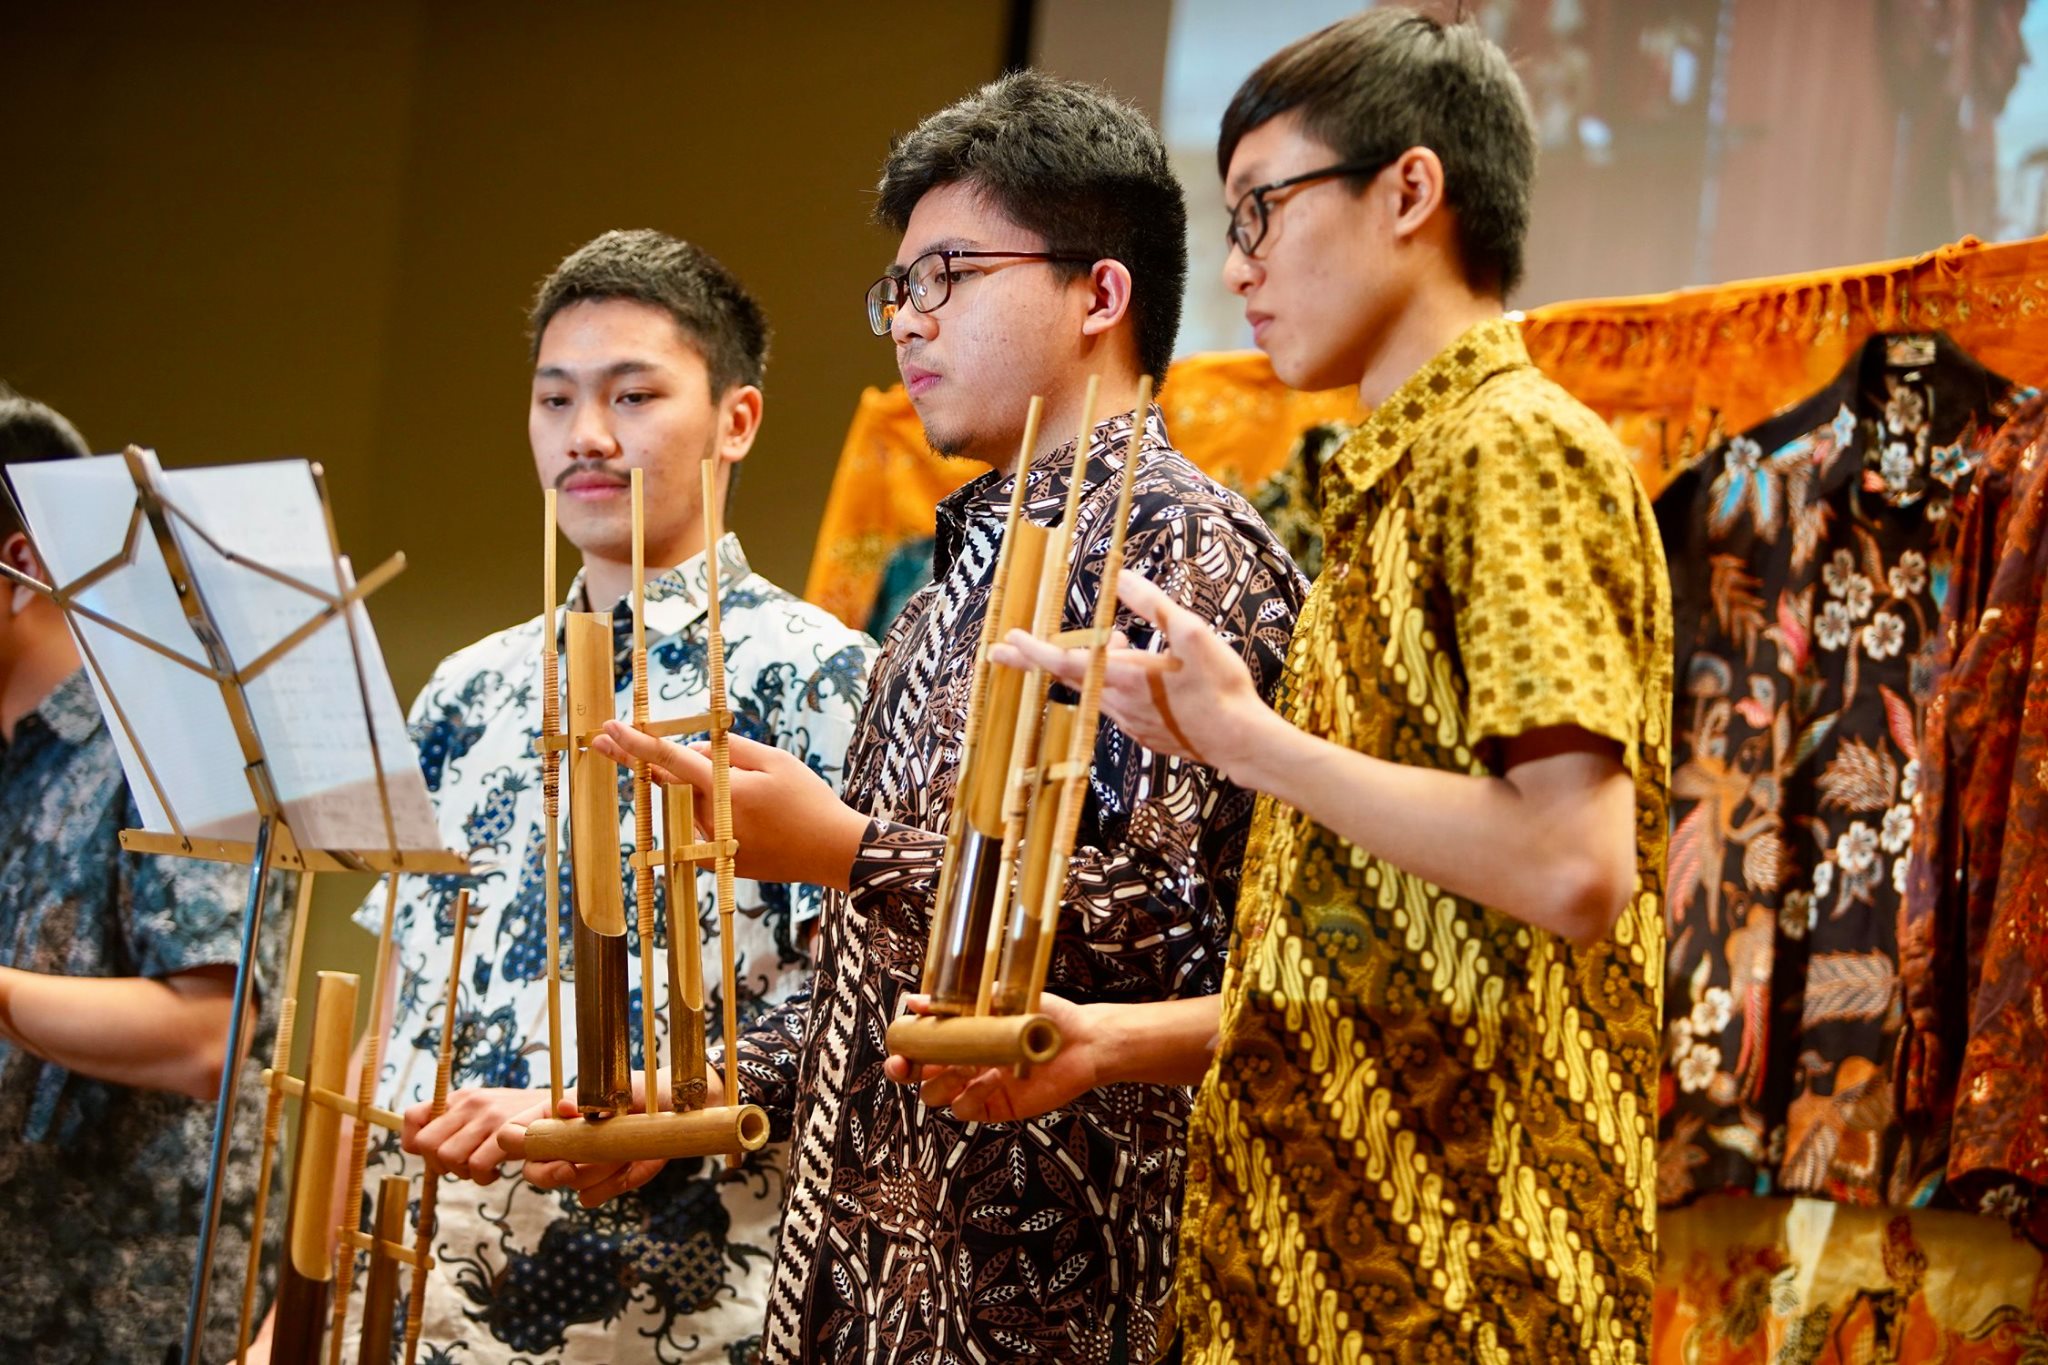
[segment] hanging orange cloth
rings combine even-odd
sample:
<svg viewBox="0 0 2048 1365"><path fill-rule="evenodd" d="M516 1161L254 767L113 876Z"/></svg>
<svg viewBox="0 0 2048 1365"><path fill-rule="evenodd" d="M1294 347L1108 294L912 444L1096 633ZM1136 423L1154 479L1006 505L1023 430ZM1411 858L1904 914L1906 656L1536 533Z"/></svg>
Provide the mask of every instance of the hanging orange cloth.
<svg viewBox="0 0 2048 1365"><path fill-rule="evenodd" d="M1910 259L1637 297L1546 305L1524 316L1525 341L1537 365L1608 421L1635 456L1638 472L1653 495L1682 467L1723 436L1743 430L1823 386L1870 335L1889 330L1941 330L1990 369L2036 385L2048 376L2048 237L1989 247L1971 238ZM980 472L981 466L932 454L902 387L864 391L846 441L820 527L804 595L854 626L865 626L890 556L905 542L932 535L936 501ZM1196 464L1228 486L1247 492L1279 468L1300 432L1315 423L1357 418L1349 390L1300 393L1281 385L1262 352L1200 354L1173 363L1161 399L1175 444Z"/></svg>
<svg viewBox="0 0 2048 1365"><path fill-rule="evenodd" d="M1869 336L1888 331L1943 331L1987 368L2034 385L2048 377L2048 236L1988 247L1972 237L1914 258L1632 298L1553 304L1526 314L1525 340L1536 365L1607 420L1636 456L1638 471L1653 495L1693 458L1725 436L1740 432L1825 385Z"/></svg>

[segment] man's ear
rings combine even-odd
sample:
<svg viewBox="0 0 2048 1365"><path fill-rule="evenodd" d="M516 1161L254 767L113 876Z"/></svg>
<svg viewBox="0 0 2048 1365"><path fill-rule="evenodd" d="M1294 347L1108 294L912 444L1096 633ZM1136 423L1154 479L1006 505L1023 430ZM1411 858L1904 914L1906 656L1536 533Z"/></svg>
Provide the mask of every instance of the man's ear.
<svg viewBox="0 0 2048 1365"><path fill-rule="evenodd" d="M1411 238L1445 207L1443 166L1435 151L1425 147L1414 147L1402 154L1379 182L1388 186L1394 197L1392 208L1393 231L1397 238Z"/></svg>
<svg viewBox="0 0 2048 1365"><path fill-rule="evenodd" d="M719 426L717 451L720 459L728 463L736 463L745 458L756 438L762 420L764 400L762 392L756 385L738 385L720 399L718 415Z"/></svg>
<svg viewBox="0 0 2048 1365"><path fill-rule="evenodd" d="M1104 336L1125 320L1129 313L1132 296L1132 280L1128 268L1120 261L1105 259L1096 262L1091 268L1088 279L1092 292L1089 309L1083 320L1082 332L1084 336Z"/></svg>

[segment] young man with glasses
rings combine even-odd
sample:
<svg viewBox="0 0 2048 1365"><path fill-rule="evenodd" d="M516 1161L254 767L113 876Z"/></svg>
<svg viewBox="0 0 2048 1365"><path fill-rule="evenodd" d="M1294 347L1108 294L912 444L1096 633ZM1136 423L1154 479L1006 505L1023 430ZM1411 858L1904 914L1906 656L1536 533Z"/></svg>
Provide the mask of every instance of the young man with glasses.
<svg viewBox="0 0 2048 1365"><path fill-rule="evenodd" d="M1535 144L1524 95L1503 54L1472 28L1378 7L1283 49L1241 86L1223 122L1218 161L1234 203L1226 276L1280 376L1300 389L1355 384L1372 415L1324 469L1325 562L1288 655L1286 696L1269 709L1224 641L1135 573L1119 584L1125 604L1158 627L1168 657L1120 651L1112 659L1104 707L1138 742L1206 762L1262 795L1246 859L1245 893L1221 1000L1052 1008L1067 1038L1067 1074L933 1073L922 1096L968 1119L1005 1120L1071 1101L1073 1086L1143 1079L1202 1083L1191 1131L1179 1303L1189 1360L1647 1361L1653 1277L1662 918L1671 654L1668 583L1648 499L1605 425L1534 369L1502 302L1519 277ZM997 657L1079 676L1076 657L1014 635Z"/></svg>
<svg viewBox="0 0 2048 1365"><path fill-rule="evenodd" d="M1114 1086L1026 1124L966 1125L885 1078L883 1035L921 975L971 676L1030 397L1046 399L1039 442L1027 455L1027 516L1043 524L1062 515L1084 387L1092 375L1102 384L1075 533L1077 570L1065 624L1082 625L1095 608L1140 374L1163 374L1176 332L1186 262L1182 196L1156 133L1137 112L1092 89L1027 73L1002 79L928 119L897 146L883 170L878 219L902 235L896 263L868 294L869 325L892 340L901 374L933 447L991 467L940 506L934 582L910 601L886 640L848 765L845 801L769 751L734 745L733 801L742 868L845 892L826 912L810 1009L785 1008L742 1041L747 1094L793 1131L795 1156L766 1334L769 1360L1156 1361L1171 1340L1172 1269L1188 1092L1163 1085ZM1053 988L1085 1000L1159 1001L1215 991L1233 910L1251 798L1204 766L1151 750L1104 725L1050 969ZM1221 638L1259 692L1273 689L1305 583L1248 504L1214 484L1169 446L1158 408L1144 416L1126 555ZM703 787L709 766L692 752L621 733L618 741ZM1136 648L1152 639L1149 626L1127 621Z"/></svg>

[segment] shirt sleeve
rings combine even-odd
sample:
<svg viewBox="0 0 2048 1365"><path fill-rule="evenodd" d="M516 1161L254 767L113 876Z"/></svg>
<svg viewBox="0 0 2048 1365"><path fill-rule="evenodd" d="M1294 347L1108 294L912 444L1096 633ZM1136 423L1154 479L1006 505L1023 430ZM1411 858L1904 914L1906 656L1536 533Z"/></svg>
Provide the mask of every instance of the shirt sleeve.
<svg viewBox="0 0 2048 1365"><path fill-rule="evenodd" d="M1231 918L1251 797L1205 766L1153 753L1104 720L1097 737L1090 786L1065 886L1048 985L1077 1000L1152 1000L1216 990ZM1262 696L1270 697L1281 675L1286 647L1306 584L1263 527L1219 513L1155 508L1135 521L1127 546L1127 564L1208 622L1245 658ZM898 941L925 942L944 844L941 833L872 821L850 878L851 893ZM1153 632L1145 622L1120 614L1118 622L1138 649L1154 647Z"/></svg>
<svg viewBox="0 0 2048 1365"><path fill-rule="evenodd" d="M808 978L796 993L764 1011L746 1026L741 1035L737 1060L745 1102L759 1105L770 1117L770 1142L787 1142L793 1125L799 1072L814 989L812 980ZM723 1045L707 1049L707 1067L722 1075Z"/></svg>
<svg viewBox="0 0 2048 1365"><path fill-rule="evenodd" d="M241 954L241 932L248 899L250 869L244 865L171 857L122 854L122 894L130 951L139 976L156 979L201 967L238 965ZM265 991L276 965L271 948L290 927L280 923L279 906L290 904L296 876L274 869L266 887L264 931L258 943L256 988ZM129 799L128 827L141 827L140 813Z"/></svg>
<svg viewBox="0 0 2048 1365"><path fill-rule="evenodd" d="M1502 742L1538 728L1570 724L1621 744L1632 770L1641 729L1643 632L1655 627L1648 574L1662 573L1654 530L1633 473L1606 433L1541 410L1495 405L1477 417L1458 444L1440 513L1445 577L1468 687L1469 724L1475 742Z"/></svg>
<svg viewBox="0 0 2048 1365"><path fill-rule="evenodd" d="M843 788L845 759L855 733L877 647L866 636L856 635L824 659L799 688L795 704L782 715L775 744L799 757L837 792ZM818 919L824 906L824 889L810 885L791 885L791 923L797 927Z"/></svg>

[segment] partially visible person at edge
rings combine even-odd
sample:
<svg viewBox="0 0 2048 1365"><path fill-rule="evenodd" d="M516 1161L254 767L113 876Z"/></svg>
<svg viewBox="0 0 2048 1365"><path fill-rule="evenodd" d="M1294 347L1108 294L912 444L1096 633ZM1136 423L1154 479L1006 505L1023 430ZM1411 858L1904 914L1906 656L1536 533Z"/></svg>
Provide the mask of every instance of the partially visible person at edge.
<svg viewBox="0 0 2048 1365"><path fill-rule="evenodd" d="M9 1233L0 1243L0 1358L40 1362L157 1362L183 1338L208 1176L215 1105L224 1066L248 882L245 866L124 853L117 835L143 823L63 612L45 597L11 582L0 582L0 1219ZM209 1359L231 1358L256 1185L253 1161L227 1167L214 1255L219 1266L203 1341ZM53 409L0 388L0 467L89 455L75 428ZM254 1005L232 1142L237 1153L253 1152L261 1137L259 1058L268 1058L273 1020ZM34 579L49 580L8 499L0 496L0 560ZM291 876L273 876L266 924L275 927ZM273 969L275 934L259 944L259 969Z"/></svg>
<svg viewBox="0 0 2048 1365"><path fill-rule="evenodd" d="M1221 999L1054 1006L1068 1049L1024 1083L1003 1072L928 1072L922 1098L967 1120L1006 1120L1076 1103L1092 1087L1135 1080L1198 1083L1181 1245L1180 1300L1189 1361L1586 1361L1609 1365L1648 1360L1655 1240L1655 1149L1671 656L1669 586L1648 498L1606 426L1533 368L1503 300L1519 279L1535 149L1526 97L1505 58L1479 31L1387 6L1344 20L1275 54L1243 83L1225 115L1217 157L1233 212L1226 277L1282 380L1304 390L1354 384L1371 415L1324 470L1325 563L1294 636L1280 703L1268 708L1231 647L1136 571L1119 584L1124 603L1156 627L1160 651L1119 650L1110 668L1106 711L1140 743L1201 761L1262 794L1245 870L1245 892ZM1079 657L1013 635L998 657L1079 677Z"/></svg>
<svg viewBox="0 0 2048 1365"><path fill-rule="evenodd" d="M797 1138L766 1334L770 1361L916 1360L938 1365L1001 1360L1158 1360L1172 1341L1172 1266L1189 1094L1176 1085L1116 1085L1034 1121L991 1128L927 1108L883 1076L885 1029L921 976L945 831L954 803L967 696L1014 476L1028 478L1026 516L1043 525L1062 516L1087 379L1102 381L1084 472L1064 624L1084 625L1095 611L1124 461L1138 460L1126 553L1221 639L1254 693L1274 686L1305 584L1249 504L1210 481L1172 447L1157 405L1131 423L1139 376L1163 373L1173 348L1186 265L1183 198L1157 134L1138 112L1096 90L1029 72L1002 79L928 118L894 148L882 172L878 218L901 237L894 264L870 294L870 324L889 339L930 444L991 468L940 505L934 583L914 596L889 633L846 770L845 800L769 750L735 746L734 809L744 866L832 888L811 1000L769 1014L741 1043L747 1093ZM1055 988L1081 1000L1139 1002L1214 993L1235 903L1252 797L1201 764L1148 747L1110 724L1101 730L1049 976ZM704 786L709 771L699 753L616 730L609 750L649 754L672 775ZM1046 399L1039 441L1015 469L1030 395Z"/></svg>
<svg viewBox="0 0 2048 1365"><path fill-rule="evenodd" d="M611 613L617 715L631 717L632 565L630 471L643 472L649 699L655 719L708 709L708 573L715 556L735 734L760 742L825 785L837 781L873 654L872 642L754 572L736 533L703 543L701 467L712 461L721 505L763 422L768 322L741 282L700 247L651 230L608 231L569 254L541 284L531 309L532 370L527 429L539 487L559 490L558 527L583 558L560 611L498 631L444 659L414 704L410 721L445 839L491 869L473 883L455 1031L454 1092L438 1120L429 1107L447 994L457 878L405 878L395 918L397 988L378 1100L404 1113L402 1141L380 1141L370 1174L445 1172L424 1314L422 1359L480 1363L741 1362L756 1357L789 1153L779 1145L754 1153L740 1172L714 1160L677 1161L632 1197L600 1210L521 1181L496 1184L507 1155L493 1136L511 1117L544 1113L547 1103L545 813L540 759L532 747L543 717L537 667L544 630L560 638L563 611ZM735 887L739 1017L746 1022L788 1000L808 980L810 932L822 899L814 890L743 878ZM561 955L565 981L574 976L566 774L561 801ZM630 889L635 836L629 779L621 772L621 880ZM577 1019L566 988L561 1023L565 1084L577 1082ZM639 973L631 972L629 1050L641 1053ZM374 933L381 927L385 897L375 889L357 919ZM667 973L656 971L661 1047L667 1049ZM714 933L712 874L700 874L699 910ZM644 949L628 909L628 961ZM657 926L666 926L665 891L657 887ZM355 1295L348 1330L353 1341L363 1296ZM723 1019L716 1007L705 1016L713 1040Z"/></svg>

